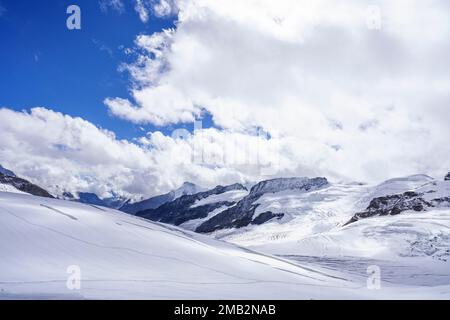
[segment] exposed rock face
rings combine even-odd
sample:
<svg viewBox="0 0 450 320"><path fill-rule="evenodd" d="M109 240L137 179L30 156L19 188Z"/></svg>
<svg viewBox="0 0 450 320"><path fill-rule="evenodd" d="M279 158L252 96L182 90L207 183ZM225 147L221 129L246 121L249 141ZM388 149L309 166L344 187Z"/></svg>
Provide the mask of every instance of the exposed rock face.
<svg viewBox="0 0 450 320"><path fill-rule="evenodd" d="M259 214L256 218L254 218L251 222L251 224L260 225L271 220L275 218L280 219L285 216L284 215L283 213L279 213L275 214L269 211Z"/></svg>
<svg viewBox="0 0 450 320"><path fill-rule="evenodd" d="M8 184L21 191L27 193L37 196L52 198L53 198L53 196L45 190L39 186L35 185L24 179L19 178L15 176L4 175L3 173L0 173L0 183L3 184Z"/></svg>
<svg viewBox="0 0 450 320"><path fill-rule="evenodd" d="M260 182L251 188L250 194L257 195L261 195L267 193L272 193L290 190L295 190L308 191L312 189L317 189L329 184L326 178L309 178L303 177L301 178L279 178Z"/></svg>
<svg viewBox="0 0 450 320"><path fill-rule="evenodd" d="M209 213L218 208L225 206L229 207L235 204L235 202L223 201L216 202L200 206L192 207L198 201L213 195L217 195L234 190L246 190L246 188L240 184L234 184L229 186L218 186L211 190L190 195L185 195L178 198L171 202L166 203L155 209L151 209L138 212L136 215L150 220L177 225L179 225L187 221L207 217Z"/></svg>
<svg viewBox="0 0 450 320"><path fill-rule="evenodd" d="M406 192L402 194L390 195L376 198L372 200L366 210L362 212L356 213L352 218L347 224L355 222L361 219L378 216L397 215L405 211L412 210L417 212L424 211L426 208L434 206L430 203L421 198L421 194L413 192Z"/></svg>
<svg viewBox="0 0 450 320"><path fill-rule="evenodd" d="M361 219L379 216L397 215L407 211L412 211L419 212L426 211L431 208L448 207L450 206L450 197L433 198L429 196L437 191L430 190L425 193L419 193L411 191L400 194L391 195L375 198L370 203L366 210L355 214L346 224L347 225Z"/></svg>
<svg viewBox="0 0 450 320"><path fill-rule="evenodd" d="M315 178L311 179L305 178L279 178L260 182L251 188L249 195L245 197L234 206L218 214L197 227L196 232L203 233L208 233L216 230L230 228L238 228L246 226L250 224L262 224L274 218L281 218L285 215L281 213L275 214L269 211L260 214L256 217L254 217L255 212L259 204L255 203L260 197L267 193L275 193L290 190L294 190L307 192L313 190L321 188L329 184L326 178Z"/></svg>
<svg viewBox="0 0 450 320"><path fill-rule="evenodd" d="M446 175L445 180L446 181L450 181L450 172Z"/></svg>

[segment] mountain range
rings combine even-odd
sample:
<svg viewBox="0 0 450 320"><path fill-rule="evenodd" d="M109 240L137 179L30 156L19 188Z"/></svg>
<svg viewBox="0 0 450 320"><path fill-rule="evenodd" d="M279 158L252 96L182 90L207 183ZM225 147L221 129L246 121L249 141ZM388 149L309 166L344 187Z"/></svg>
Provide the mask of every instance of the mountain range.
<svg viewBox="0 0 450 320"><path fill-rule="evenodd" d="M243 185L238 183L226 186L220 186L207 190L192 183L186 182L178 189L137 202L115 195L108 198L101 198L94 193L82 192L64 192L56 198L115 209L153 221L180 226L185 229L201 233L212 233L219 237L225 234L229 237L233 230L239 230L240 235L244 230L258 230L257 226L267 223L279 225L290 224L305 212L311 210L311 204L318 201L299 201L306 197L317 197L320 203L326 201L328 190L342 189L345 199L349 197L347 190L352 189L351 194L357 194L346 214L352 213L347 220L343 216L338 226L345 226L363 219L381 216L394 216L406 212L424 212L439 208L450 209L450 171L441 182L425 175L419 175L389 180L377 186L369 187L362 184L330 184L326 178L279 178L262 181L253 185L249 190ZM53 197L48 191L24 179L20 178L13 172L0 165L0 191L29 193L36 196ZM363 202L367 206L360 206Z"/></svg>
<svg viewBox="0 0 450 320"><path fill-rule="evenodd" d="M189 291L189 298L299 298L437 298L450 297L450 173L439 180L422 174L391 179L374 185L330 181L323 177L310 178L302 177L269 179L256 183L250 188L239 183L205 190L187 182L178 190L138 203L131 214L109 208L131 206L126 198L114 205L92 194L84 193L57 195L60 199L55 199L49 192L3 168L0 174L0 272L0 298L32 297L45 298L140 298L181 298ZM64 275L66 267L75 264L80 266L90 283L75 296L66 291ZM382 283L380 290L372 291L366 289L368 269L375 267L380 270ZM38 259L40 268L33 268Z"/></svg>

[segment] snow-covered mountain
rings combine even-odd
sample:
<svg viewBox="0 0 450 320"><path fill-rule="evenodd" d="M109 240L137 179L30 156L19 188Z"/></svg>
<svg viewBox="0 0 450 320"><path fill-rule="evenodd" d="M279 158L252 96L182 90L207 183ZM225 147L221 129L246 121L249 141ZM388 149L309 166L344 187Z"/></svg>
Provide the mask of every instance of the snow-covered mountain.
<svg viewBox="0 0 450 320"><path fill-rule="evenodd" d="M179 198L153 209L145 210L137 213L138 216L152 220L176 225L180 225L184 228L202 233L208 233L216 230L234 228L239 228L251 225L259 225L267 222L273 219L280 219L284 217L284 213L280 212L274 213L268 208L264 211L256 212L259 206L258 200L265 195L288 191L300 193L310 192L324 187L328 185L328 181L324 178L279 178L260 182L253 186L249 192L246 187L240 184L236 184L224 187L219 185L214 189Z"/></svg>
<svg viewBox="0 0 450 320"><path fill-rule="evenodd" d="M243 186L238 184L226 187L217 187L211 190L183 197L164 204L157 208L138 212L138 216L155 221L176 225L186 229L203 233L208 233L217 238L243 245L265 250L272 253L286 253L293 248L285 249L285 243L302 241L306 238L338 230L343 232L346 225L356 223L360 220L381 216L388 221L389 216L439 210L450 213L450 181L445 179L440 181L425 175L415 175L407 177L392 179L373 186L356 183L330 183L324 178L282 178L264 181L256 184L248 191Z"/></svg>
<svg viewBox="0 0 450 320"><path fill-rule="evenodd" d="M11 171L1 167L2 169L0 173L0 192L26 193L31 194L37 196L54 198L51 194L42 188L24 179L18 177Z"/></svg>
<svg viewBox="0 0 450 320"><path fill-rule="evenodd" d="M16 177L15 173L10 170L5 168L1 165L0 166L0 174L3 174L5 176Z"/></svg>
<svg viewBox="0 0 450 320"><path fill-rule="evenodd" d="M444 278L450 280L450 273L441 270L450 266L450 180L437 180L425 175L416 175L389 180L377 185L366 185L359 183L330 183L324 178L309 179L305 178L277 179L256 183L249 192L242 190L229 191L222 194L209 194L196 199L194 194L189 200L169 203L155 210L150 210L142 217L179 225L185 229L208 233L213 237L267 253L279 255L304 263L328 267L331 262L323 257L334 259L334 270L347 266L350 272L358 272L362 278L366 274L360 265L381 264L392 274L392 281L404 284L409 282L395 273L394 268L405 268L404 276L416 277L428 285L436 284ZM359 270L354 270L355 261L359 261ZM440 273L439 281L434 277L434 273Z"/></svg>
<svg viewBox="0 0 450 320"><path fill-rule="evenodd" d="M239 198L248 192L242 184L234 184L227 186L218 186L211 190L197 193L190 195L185 195L164 204L155 209L150 209L139 212L135 215L154 221L172 224L177 226L188 222L192 223L192 221L198 222L202 221L206 218L210 218L212 214L218 210L227 208L236 204L235 198Z"/></svg>
<svg viewBox="0 0 450 320"><path fill-rule="evenodd" d="M274 219L281 219L285 214L281 212L275 213L268 209L264 211L256 212L260 204L258 201L264 195L282 192L287 192L306 193L323 188L324 186L328 185L328 181L324 178L281 178L271 180L263 181L252 187L248 195L247 195L234 205L208 219L196 228L196 232L206 233L221 229L234 228L239 228L251 225L260 225Z"/></svg>
<svg viewBox="0 0 450 320"><path fill-rule="evenodd" d="M400 214L404 212L411 211L417 212L428 211L439 208L450 209L450 181L434 181L432 180L416 188L401 193L388 195L377 197L371 200L369 205L364 211L356 213L347 224L353 223L361 219L369 218L379 216L391 216Z"/></svg>
<svg viewBox="0 0 450 320"><path fill-rule="evenodd" d="M168 193L152 197L148 199L137 202L131 202L129 201L119 208L121 211L132 214L136 214L137 212L146 210L151 209L155 209L166 203L173 201L178 198L185 195L191 195L203 191L204 189L194 184L189 182L185 182L181 187Z"/></svg>

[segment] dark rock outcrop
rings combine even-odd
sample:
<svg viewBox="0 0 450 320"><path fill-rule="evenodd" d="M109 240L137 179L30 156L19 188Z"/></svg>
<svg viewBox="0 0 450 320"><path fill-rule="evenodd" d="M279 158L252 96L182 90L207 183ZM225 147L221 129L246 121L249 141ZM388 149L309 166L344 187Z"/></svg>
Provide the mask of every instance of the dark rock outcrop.
<svg viewBox="0 0 450 320"><path fill-rule="evenodd" d="M280 219L284 217L284 215L283 213L279 213L275 214L269 211L265 212L264 212L257 216L257 217L250 223L256 225L260 225L265 223L275 218Z"/></svg>
<svg viewBox="0 0 450 320"><path fill-rule="evenodd" d="M450 181L450 172L446 175L445 180L446 181Z"/></svg>
<svg viewBox="0 0 450 320"><path fill-rule="evenodd" d="M0 173L0 183L3 184L7 184L12 186L18 190L32 195L43 197L53 198L53 196L48 192L42 188L24 179L16 177L16 176L5 175L2 173Z"/></svg>
<svg viewBox="0 0 450 320"><path fill-rule="evenodd" d="M375 198L372 200L366 210L355 214L346 224L347 225L357 221L361 219L378 216L382 216L397 215L406 211L413 211L418 212L425 211L429 208L434 207L433 203L438 201L441 199L437 199L430 201L423 200L423 194L410 191L402 194L391 195Z"/></svg>
<svg viewBox="0 0 450 320"><path fill-rule="evenodd" d="M196 232L203 233L209 233L221 229L245 227L252 223L255 224L262 224L276 217L279 218L285 216L281 213L275 214L271 212L265 212L254 219L253 216L259 204L255 203L262 195L269 193L273 193L290 190L304 191L306 192L318 189L328 185L327 178L315 178L311 179L305 178L280 178L260 182L251 188L250 193L235 205L216 215L196 228Z"/></svg>
<svg viewBox="0 0 450 320"><path fill-rule="evenodd" d="M235 204L235 202L221 201L201 206L193 207L196 202L211 196L220 194L234 190L248 190L240 184L234 184L229 186L218 186L211 190L190 195L185 195L178 198L173 201L166 203L155 209L150 209L137 212L136 215L150 220L176 225L179 225L190 220L203 218L207 217L209 213L218 208L225 206L229 207Z"/></svg>

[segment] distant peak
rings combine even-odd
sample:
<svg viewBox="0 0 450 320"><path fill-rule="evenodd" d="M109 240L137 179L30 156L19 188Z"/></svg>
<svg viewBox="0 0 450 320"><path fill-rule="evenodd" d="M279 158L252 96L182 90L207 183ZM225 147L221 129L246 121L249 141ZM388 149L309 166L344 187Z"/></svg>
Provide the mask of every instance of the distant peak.
<svg viewBox="0 0 450 320"><path fill-rule="evenodd" d="M14 172L11 171L11 170L4 168L1 164L0 167L0 174L4 174L2 175L12 177L17 177Z"/></svg>
<svg viewBox="0 0 450 320"><path fill-rule="evenodd" d="M251 188L250 193L253 194L272 193L289 190L306 190L323 187L323 186L328 185L328 179L320 177L316 178L295 177L293 178L278 178L264 181L260 182Z"/></svg>
<svg viewBox="0 0 450 320"><path fill-rule="evenodd" d="M185 195L190 195L195 194L204 190L200 187L193 183L189 182L184 182L179 188L173 191L174 193L175 198L178 198Z"/></svg>

